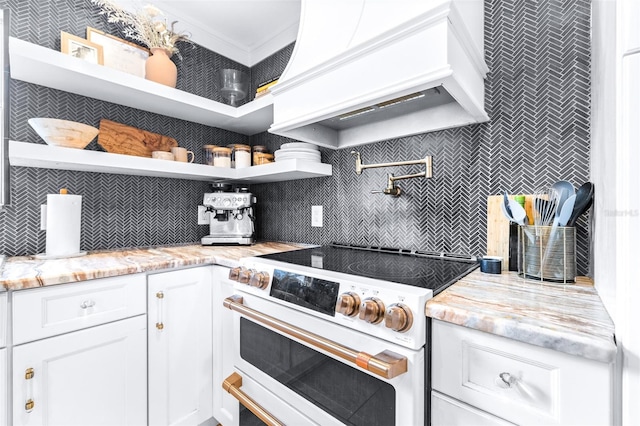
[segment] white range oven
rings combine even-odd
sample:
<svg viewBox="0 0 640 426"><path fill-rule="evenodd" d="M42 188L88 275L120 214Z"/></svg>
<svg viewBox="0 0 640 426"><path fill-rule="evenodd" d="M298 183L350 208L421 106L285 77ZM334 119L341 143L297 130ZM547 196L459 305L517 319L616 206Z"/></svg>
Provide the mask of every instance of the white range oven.
<svg viewBox="0 0 640 426"><path fill-rule="evenodd" d="M428 299L477 267L475 258L375 247L334 245L242 259L241 266L231 270L229 278L233 283L233 292L223 300L222 322L232 344L224 349L222 360L223 381L222 409L226 412L224 426L264 424L305 425L422 425L428 423L428 324L423 310Z"/></svg>

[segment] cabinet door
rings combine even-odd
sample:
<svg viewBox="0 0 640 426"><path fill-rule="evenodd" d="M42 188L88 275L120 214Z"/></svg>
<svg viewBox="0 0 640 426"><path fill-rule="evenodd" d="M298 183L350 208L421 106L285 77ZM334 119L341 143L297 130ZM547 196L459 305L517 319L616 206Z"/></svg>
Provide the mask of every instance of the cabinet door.
<svg viewBox="0 0 640 426"><path fill-rule="evenodd" d="M431 399L431 426L464 426L468 425L481 426L512 426L513 423L508 422L483 411L477 409L440 393L432 390Z"/></svg>
<svg viewBox="0 0 640 426"><path fill-rule="evenodd" d="M211 270L209 266L150 275L148 279L148 358L149 380L149 425L198 425L213 416L213 371L211 284Z"/></svg>
<svg viewBox="0 0 640 426"><path fill-rule="evenodd" d="M434 320L432 324L432 386L434 390L498 417L520 425L559 425L612 424L613 382L613 365L559 352L476 330L440 321Z"/></svg>
<svg viewBox="0 0 640 426"><path fill-rule="evenodd" d="M229 268L217 266L212 266L213 276L213 296L214 356L215 362L213 371L214 379L213 387L214 397L214 417L224 425L238 424L238 403L223 390L222 385L224 379L234 372L233 363L233 334L233 316L229 310L223 307L223 300L234 293L233 282L228 279Z"/></svg>
<svg viewBox="0 0 640 426"><path fill-rule="evenodd" d="M7 395L8 380L7 373L7 349L0 349L0 426L4 426L8 425L7 410Z"/></svg>
<svg viewBox="0 0 640 426"><path fill-rule="evenodd" d="M146 425L146 319L143 315L14 347L13 352L13 425L63 425L67 426L110 425Z"/></svg>
<svg viewBox="0 0 640 426"><path fill-rule="evenodd" d="M7 293L3 291L0 291L0 348L6 347L6 340L8 312Z"/></svg>

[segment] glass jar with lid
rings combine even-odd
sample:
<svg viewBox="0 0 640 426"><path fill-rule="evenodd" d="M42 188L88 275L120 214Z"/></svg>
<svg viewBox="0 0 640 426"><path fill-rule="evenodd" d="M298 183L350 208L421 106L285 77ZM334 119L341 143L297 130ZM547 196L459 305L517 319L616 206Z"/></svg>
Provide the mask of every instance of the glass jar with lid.
<svg viewBox="0 0 640 426"><path fill-rule="evenodd" d="M235 145L233 152L233 156L235 161L235 168L243 168L251 166L251 147L248 145Z"/></svg>
<svg viewBox="0 0 640 426"><path fill-rule="evenodd" d="M204 145L203 148L205 162L203 163L212 166L214 165L214 159L213 150L218 146L216 145Z"/></svg>
<svg viewBox="0 0 640 426"><path fill-rule="evenodd" d="M239 168L246 167L250 166L251 158L251 148L249 145L239 144L231 144L226 146L232 150L231 159L231 168ZM236 153L238 153L240 157L240 166L238 166L236 159ZM246 162L247 158L249 162L247 166Z"/></svg>
<svg viewBox="0 0 640 426"><path fill-rule="evenodd" d="M213 150L213 166L218 167L231 168L231 155L232 149L225 147L214 147Z"/></svg>
<svg viewBox="0 0 640 426"><path fill-rule="evenodd" d="M253 165L258 165L259 163L258 159L260 158L259 154L269 153L266 147L267 146L260 145L256 145L251 149L253 150L252 159Z"/></svg>

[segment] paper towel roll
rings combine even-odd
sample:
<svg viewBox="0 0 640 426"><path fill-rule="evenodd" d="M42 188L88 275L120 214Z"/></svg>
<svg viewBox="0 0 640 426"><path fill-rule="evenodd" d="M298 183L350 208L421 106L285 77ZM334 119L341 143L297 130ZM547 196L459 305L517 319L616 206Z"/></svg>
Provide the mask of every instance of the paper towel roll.
<svg viewBox="0 0 640 426"><path fill-rule="evenodd" d="M46 257L57 256L72 256L80 253L81 210L82 196L78 195L60 194L47 194L46 231Z"/></svg>

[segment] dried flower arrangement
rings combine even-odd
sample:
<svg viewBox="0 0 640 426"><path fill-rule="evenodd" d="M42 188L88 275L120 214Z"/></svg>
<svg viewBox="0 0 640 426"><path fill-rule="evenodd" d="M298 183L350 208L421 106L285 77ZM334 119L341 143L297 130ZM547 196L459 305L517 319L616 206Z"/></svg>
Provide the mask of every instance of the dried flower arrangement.
<svg viewBox="0 0 640 426"><path fill-rule="evenodd" d="M122 30L126 38L137 41L141 43L150 49L159 48L165 49L170 55L177 54L180 59L181 55L175 44L179 41L191 42L189 39L190 35L183 32L175 32L174 27L177 21L173 21L169 27L166 18L161 17L164 15L160 9L150 4L146 5L142 10L135 13L129 12L113 2L109 0L90 0L102 9L100 13L106 15L108 22L122 25Z"/></svg>

